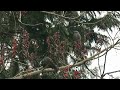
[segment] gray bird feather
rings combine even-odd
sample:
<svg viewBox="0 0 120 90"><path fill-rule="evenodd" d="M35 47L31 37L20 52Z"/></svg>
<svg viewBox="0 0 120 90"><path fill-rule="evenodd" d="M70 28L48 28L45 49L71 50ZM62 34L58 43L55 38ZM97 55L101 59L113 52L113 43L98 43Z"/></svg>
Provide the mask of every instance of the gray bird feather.
<svg viewBox="0 0 120 90"><path fill-rule="evenodd" d="M74 39L74 41L81 41L81 36L79 32L78 31L74 31L73 37Z"/></svg>

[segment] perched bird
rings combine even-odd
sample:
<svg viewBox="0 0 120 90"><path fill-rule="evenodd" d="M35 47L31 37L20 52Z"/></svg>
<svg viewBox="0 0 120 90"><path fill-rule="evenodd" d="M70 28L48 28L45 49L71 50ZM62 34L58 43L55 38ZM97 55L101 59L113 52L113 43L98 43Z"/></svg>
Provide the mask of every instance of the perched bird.
<svg viewBox="0 0 120 90"><path fill-rule="evenodd" d="M79 32L78 31L74 31L73 36L74 41L79 42L81 42L81 36Z"/></svg>
<svg viewBox="0 0 120 90"><path fill-rule="evenodd" d="M74 45L73 49L76 56L77 57L83 58L82 57L82 52L83 48L84 44L83 46L84 42L83 44L81 40L81 36L80 33L78 31L74 31L73 34ZM76 61L76 60L75 59L75 61Z"/></svg>
<svg viewBox="0 0 120 90"><path fill-rule="evenodd" d="M47 57L43 58L43 59L41 63L41 65L45 68L51 68L55 70L57 72L58 71L58 67L57 66L50 57Z"/></svg>

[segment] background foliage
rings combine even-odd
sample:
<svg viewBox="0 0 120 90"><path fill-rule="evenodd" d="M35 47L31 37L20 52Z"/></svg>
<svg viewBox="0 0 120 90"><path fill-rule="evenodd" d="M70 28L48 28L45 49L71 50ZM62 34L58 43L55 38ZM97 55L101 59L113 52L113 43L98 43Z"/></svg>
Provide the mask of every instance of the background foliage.
<svg viewBox="0 0 120 90"><path fill-rule="evenodd" d="M96 52L100 52L102 45L109 45L109 39L111 38L94 31L96 27L97 28L99 32L101 30L107 32L114 32L114 31L113 27L117 27L119 30L119 25L120 23L118 19L120 15L118 11L111 11L107 12L106 10L106 15L102 16L104 17L99 17L105 12L101 11L0 11L0 65L0 78L4 79L5 78L11 78L15 76L19 73L23 71L29 71L32 66L32 70L42 66L41 65L40 62L42 61L44 57L50 57L58 67L64 66L68 65L67 58L68 55L72 52L74 52L75 56L80 59L83 60L87 58L90 52L91 56ZM42 76L36 75L31 76L26 78L42 78L47 79L45 78L58 79L63 79L68 78L81 79L90 78L94 78L95 76L91 74L91 73L87 71L87 66L91 65L91 61L89 61L80 66L80 70L79 71L75 71L69 68L66 68L63 70L58 74L54 72L45 72ZM80 33L81 37L81 41L80 46L77 42L76 44L73 35L73 31L78 31ZM91 70L97 74L96 68L95 70ZM77 63L81 61L79 61L74 61L74 63ZM93 41L95 43L93 47L92 45Z"/></svg>

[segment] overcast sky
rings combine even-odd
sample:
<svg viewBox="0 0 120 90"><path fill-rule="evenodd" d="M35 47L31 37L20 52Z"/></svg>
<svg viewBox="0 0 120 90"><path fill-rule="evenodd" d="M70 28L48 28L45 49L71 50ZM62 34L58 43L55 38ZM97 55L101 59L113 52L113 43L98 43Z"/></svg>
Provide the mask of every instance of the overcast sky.
<svg viewBox="0 0 120 90"><path fill-rule="evenodd" d="M106 73L114 71L120 70L120 50L112 49L107 53L106 65L105 72ZM93 68L98 67L98 59L94 59L96 60L93 60L91 65L88 67L91 69L95 69ZM117 34L117 36L115 37L120 38L120 31L118 34L117 31L119 30L115 28L114 29L113 28L114 32L109 32L109 33L112 37L113 38L117 32ZM105 65L104 64L105 56L103 56L99 58L100 67L101 66ZM107 32L99 31L98 30L96 27L95 31L98 32L102 33L103 34L108 36L108 33ZM120 72L118 72L111 75L115 76L113 77L120 77ZM71 61L70 57L68 55L68 60L70 64L73 64ZM111 77L107 75L103 78L109 79ZM114 40L116 41L119 39ZM103 46L102 51L104 48ZM73 53L72 55L74 56Z"/></svg>
<svg viewBox="0 0 120 90"><path fill-rule="evenodd" d="M120 70L120 50L111 49L108 53L107 55L106 64L105 73L115 71ZM117 31L118 33L118 29L116 28L112 28L113 32L109 32L109 35L108 34L108 33L101 30L98 30L97 28L93 29L96 31L94 32L98 32L104 35L105 35L109 36L110 35L113 39L115 36L115 34L117 38L120 38L120 31L118 34ZM92 69L96 67L98 67L98 60L97 59L92 61L92 66L91 64L89 68ZM101 66L105 65L104 64L105 56L104 56L99 59L100 65ZM120 77L120 72L118 72L111 75L115 76L113 77ZM99 17L97 18L102 17L107 13L105 12L103 12L103 14L101 16L97 15ZM104 78L109 79L110 78L107 74ZM67 58L70 60L70 57ZM116 41L119 39L114 40ZM105 47L101 48L104 49L104 48ZM72 61L71 64L73 64ZM117 33L117 36L116 34Z"/></svg>
<svg viewBox="0 0 120 90"><path fill-rule="evenodd" d="M108 52L107 56L106 67L105 72L110 72L120 70L120 50L112 49ZM93 62L92 60L92 65L90 66L91 68L98 67L98 60L94 60ZM110 36L112 36L112 39L114 37L118 30L117 28L112 29L115 31L111 32L110 31ZM100 61L100 65L104 66L102 65L104 65L105 56L104 56L102 57L101 57L99 61ZM115 76L113 77L120 77L120 72L118 72L111 75ZM100 31L100 33L101 33L108 36L108 34L109 33L105 32ZM118 33L116 37L120 38L120 33ZM94 30L97 32L98 30L99 29ZM107 75L106 78L109 78ZM115 41L118 40L117 38Z"/></svg>

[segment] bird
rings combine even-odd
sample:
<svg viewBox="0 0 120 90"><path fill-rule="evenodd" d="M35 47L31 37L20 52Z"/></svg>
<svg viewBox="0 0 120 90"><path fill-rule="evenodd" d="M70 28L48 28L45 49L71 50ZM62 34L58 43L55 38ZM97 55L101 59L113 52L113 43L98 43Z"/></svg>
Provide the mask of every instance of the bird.
<svg viewBox="0 0 120 90"><path fill-rule="evenodd" d="M47 57L44 57L41 63L41 64L43 67L44 68L51 68L55 70L56 73L58 71L58 67L57 66L54 62L50 57L46 56Z"/></svg>
<svg viewBox="0 0 120 90"><path fill-rule="evenodd" d="M73 37L74 41L79 42L81 42L81 36L79 32L78 31L74 31L73 33Z"/></svg>

